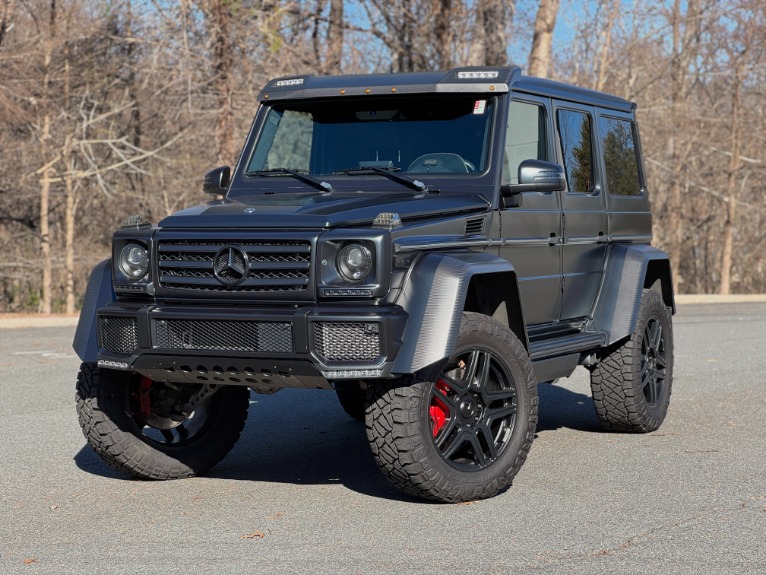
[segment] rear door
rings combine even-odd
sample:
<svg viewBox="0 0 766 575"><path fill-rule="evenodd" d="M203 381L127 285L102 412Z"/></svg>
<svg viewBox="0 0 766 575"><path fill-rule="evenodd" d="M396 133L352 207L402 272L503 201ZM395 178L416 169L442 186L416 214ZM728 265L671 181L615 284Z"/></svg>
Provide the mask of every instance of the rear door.
<svg viewBox="0 0 766 575"><path fill-rule="evenodd" d="M560 317L562 321L576 320L590 315L601 283L608 240L608 221L601 173L598 167L598 140L596 136L596 113L594 107L561 101L554 101L557 161L564 166L567 182L567 189L561 193L563 238L562 249L562 297Z"/></svg>

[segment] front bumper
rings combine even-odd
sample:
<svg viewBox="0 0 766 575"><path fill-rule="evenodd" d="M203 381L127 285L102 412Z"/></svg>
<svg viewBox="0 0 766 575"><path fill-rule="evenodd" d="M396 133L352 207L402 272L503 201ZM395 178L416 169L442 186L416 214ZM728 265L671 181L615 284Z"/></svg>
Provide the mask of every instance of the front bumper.
<svg viewBox="0 0 766 575"><path fill-rule="evenodd" d="M399 306L318 308L313 306L283 308L221 307L113 303L98 309L98 364L103 367L135 371L154 380L182 383L214 383L247 385L261 391L270 391L285 387L330 388L332 380L390 378L392 366L401 346L407 315Z"/></svg>

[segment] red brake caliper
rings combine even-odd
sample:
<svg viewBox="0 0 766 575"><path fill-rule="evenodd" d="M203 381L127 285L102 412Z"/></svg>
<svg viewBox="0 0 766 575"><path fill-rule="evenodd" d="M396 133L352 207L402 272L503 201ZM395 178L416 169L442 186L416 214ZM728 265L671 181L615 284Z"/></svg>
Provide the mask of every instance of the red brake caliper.
<svg viewBox="0 0 766 575"><path fill-rule="evenodd" d="M446 424L446 423L450 416L449 408L439 398L434 396L432 399L429 411L432 424L432 433L433 437L436 437ZM439 391L443 395L447 396L449 392L449 387L443 380L437 380L434 386L435 390Z"/></svg>
<svg viewBox="0 0 766 575"><path fill-rule="evenodd" d="M135 401L135 405L137 405L138 409L134 414L134 417L140 425L145 425L151 414L151 405L149 393L153 383L151 379L145 376L141 376L138 389L133 391Z"/></svg>

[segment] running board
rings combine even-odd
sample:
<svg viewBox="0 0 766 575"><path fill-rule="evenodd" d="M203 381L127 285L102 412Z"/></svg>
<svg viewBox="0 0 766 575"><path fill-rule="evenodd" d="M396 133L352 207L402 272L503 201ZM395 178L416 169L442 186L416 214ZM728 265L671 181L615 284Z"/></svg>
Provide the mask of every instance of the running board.
<svg viewBox="0 0 766 575"><path fill-rule="evenodd" d="M535 361L593 350L603 346L606 342L606 335L602 332L582 332L554 338L546 339L530 342L529 350L531 359Z"/></svg>
<svg viewBox="0 0 766 575"><path fill-rule="evenodd" d="M530 343L530 354L537 383L552 381L559 378L569 377L580 362L581 353L596 349L604 345L607 339L603 332L581 332L558 337L535 341Z"/></svg>

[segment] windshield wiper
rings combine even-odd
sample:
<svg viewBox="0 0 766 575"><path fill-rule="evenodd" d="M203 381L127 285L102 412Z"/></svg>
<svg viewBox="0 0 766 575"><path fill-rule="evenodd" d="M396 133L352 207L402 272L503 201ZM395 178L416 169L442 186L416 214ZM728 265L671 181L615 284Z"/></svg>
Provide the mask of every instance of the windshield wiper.
<svg viewBox="0 0 766 575"><path fill-rule="evenodd" d="M333 174L341 174L356 175L373 173L377 173L417 191L422 192L427 192L429 188L422 182L393 172L401 169L399 168L383 168L372 166L361 166L363 167L345 169L333 172Z"/></svg>
<svg viewBox="0 0 766 575"><path fill-rule="evenodd" d="M279 167L266 170L257 170L245 173L246 176L264 176L285 175L289 175L305 183L306 183L323 192L328 193L333 191L332 185L327 182L317 179L300 170Z"/></svg>

